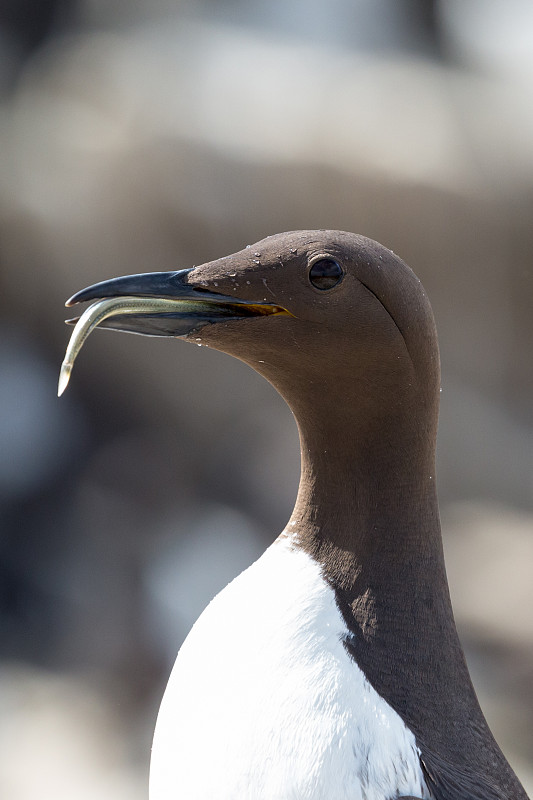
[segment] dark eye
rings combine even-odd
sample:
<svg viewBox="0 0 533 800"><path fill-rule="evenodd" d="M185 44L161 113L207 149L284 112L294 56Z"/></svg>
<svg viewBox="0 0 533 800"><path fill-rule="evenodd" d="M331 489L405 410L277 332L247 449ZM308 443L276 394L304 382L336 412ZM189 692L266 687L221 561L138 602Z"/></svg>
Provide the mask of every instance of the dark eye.
<svg viewBox="0 0 533 800"><path fill-rule="evenodd" d="M317 289L324 290L330 289L339 283L343 275L343 271L338 262L330 258L323 258L314 262L311 267L309 274L310 281Z"/></svg>

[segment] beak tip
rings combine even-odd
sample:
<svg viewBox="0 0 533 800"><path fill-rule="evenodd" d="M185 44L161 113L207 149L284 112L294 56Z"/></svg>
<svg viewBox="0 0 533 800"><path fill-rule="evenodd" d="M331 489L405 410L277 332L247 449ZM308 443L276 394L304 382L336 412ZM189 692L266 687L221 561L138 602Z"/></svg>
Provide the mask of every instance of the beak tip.
<svg viewBox="0 0 533 800"><path fill-rule="evenodd" d="M77 292L68 299L67 299L65 303L65 307L71 307L75 305L79 302L78 297L81 293L82 292Z"/></svg>

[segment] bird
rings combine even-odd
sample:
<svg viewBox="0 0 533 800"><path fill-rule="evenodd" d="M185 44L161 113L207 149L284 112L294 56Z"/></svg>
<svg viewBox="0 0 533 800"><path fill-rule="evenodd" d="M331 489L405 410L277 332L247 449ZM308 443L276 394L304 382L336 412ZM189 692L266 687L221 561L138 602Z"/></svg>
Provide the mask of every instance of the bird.
<svg viewBox="0 0 533 800"><path fill-rule="evenodd" d="M66 305L93 301L62 369L63 390L82 339L93 325L148 335L173 336L214 348L243 361L273 385L291 408L300 434L301 476L294 509L286 527L258 560L237 577L208 604L181 647L162 700L155 729L150 770L150 800L500 800L528 800L525 792L493 737L478 702L455 625L444 562L435 473L435 458L440 390L440 360L435 321L427 294L413 271L390 249L368 238L345 231L319 230L277 233L235 253L192 268L119 277L90 286L73 296Z"/></svg>

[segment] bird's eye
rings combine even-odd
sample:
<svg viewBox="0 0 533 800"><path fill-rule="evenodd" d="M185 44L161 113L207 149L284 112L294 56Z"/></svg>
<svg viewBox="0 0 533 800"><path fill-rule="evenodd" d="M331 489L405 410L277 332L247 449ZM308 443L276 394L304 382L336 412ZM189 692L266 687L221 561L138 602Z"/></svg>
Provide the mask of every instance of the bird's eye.
<svg viewBox="0 0 533 800"><path fill-rule="evenodd" d="M343 271L338 262L331 258L321 258L314 262L310 268L309 277L310 281L315 288L322 290L330 289L339 283L343 276Z"/></svg>

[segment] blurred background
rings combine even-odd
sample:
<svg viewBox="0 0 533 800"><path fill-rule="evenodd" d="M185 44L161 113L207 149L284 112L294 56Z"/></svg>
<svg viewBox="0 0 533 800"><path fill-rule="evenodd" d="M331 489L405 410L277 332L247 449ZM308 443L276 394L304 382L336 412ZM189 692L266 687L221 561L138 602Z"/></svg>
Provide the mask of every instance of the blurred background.
<svg viewBox="0 0 533 800"><path fill-rule="evenodd" d="M275 232L301 228L339 228L362 233L386 244L412 265L429 291L438 323L443 367L439 484L448 568L457 621L480 700L497 738L530 793L533 789L533 231L533 4L524 0L116 0L1 0L0 16L0 790L4 797L119 800L146 798L150 742L158 704L176 652L194 619L217 590L261 553L287 522L298 485L299 454L295 422L275 391L248 368L227 356L174 341L96 332L82 351L67 394L58 402L55 382L68 338L63 300L89 283L126 273L183 268L232 252Z"/></svg>

